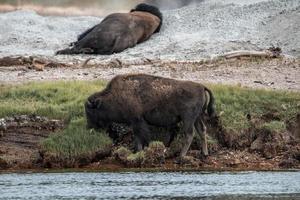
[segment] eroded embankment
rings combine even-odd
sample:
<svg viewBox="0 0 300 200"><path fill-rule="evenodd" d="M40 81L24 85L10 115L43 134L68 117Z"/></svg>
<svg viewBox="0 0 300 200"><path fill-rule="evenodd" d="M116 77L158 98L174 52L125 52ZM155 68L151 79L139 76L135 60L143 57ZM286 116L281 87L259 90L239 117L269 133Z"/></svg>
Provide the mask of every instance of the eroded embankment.
<svg viewBox="0 0 300 200"><path fill-rule="evenodd" d="M88 169L119 170L132 167L155 168L166 170L194 169L199 170L207 169L216 170L246 170L250 169L263 170L289 169L294 168L299 169L300 149L299 143L300 133L300 98L299 93L258 90L227 86L211 86L215 95L218 118L208 121L209 145L210 156L206 158L201 156L200 139L196 136L188 155L180 165L174 163L184 139L180 133L175 141L167 149L162 142L154 142L142 152L134 154L130 151L132 144L132 130L124 125L115 125L110 128L108 133L87 130L84 116L83 103L90 94L106 86L104 82L83 82L73 81L71 82L41 83L32 83L21 86L1 86L0 101L0 116L5 118L1 121L1 147L0 156L2 169L17 169L41 167L50 168L82 167ZM153 127L153 141L159 140L168 143L170 130L157 129ZM61 129L63 120L66 124L65 128ZM35 115L28 117L30 113ZM177 131L180 132L180 125ZM46 118L36 116L46 116Z"/></svg>
<svg viewBox="0 0 300 200"><path fill-rule="evenodd" d="M258 128L258 124L252 124L247 133L239 135L228 133L219 125L217 131L215 122L209 124L214 126L209 128L209 132L217 135L209 134L209 156L205 158L201 155L199 138L196 137L187 156L183 159L181 163L176 163L176 157L179 152L183 138L180 136L172 143L170 147L166 147L162 142L153 142L143 151L135 154L129 150L132 146L133 138L131 129L123 125L114 125L109 134L114 136L114 145L106 144L105 148L102 147L92 152L70 156L66 156L50 150L41 145L50 134L63 128L63 123L58 120L50 120L44 117L23 115L1 119L0 154L0 170L13 170L36 169L50 168L54 169L67 168L79 168L95 170L124 170L127 168L136 168L168 170L180 170L184 169L189 170L267 170L296 169L300 169L300 144L299 140L300 132L300 114L292 121L287 123L289 131L286 132L272 131L266 128ZM165 142L169 139L167 135L156 134L153 139L159 139Z"/></svg>
<svg viewBox="0 0 300 200"><path fill-rule="evenodd" d="M40 148L40 142L48 137L50 133L58 130L63 128L63 123L58 120L50 120L45 117L41 117L33 115L30 116L26 115L21 115L19 116L9 117L0 119L0 169L12 168L15 169L23 169L39 167L41 162L41 157L39 152Z"/></svg>

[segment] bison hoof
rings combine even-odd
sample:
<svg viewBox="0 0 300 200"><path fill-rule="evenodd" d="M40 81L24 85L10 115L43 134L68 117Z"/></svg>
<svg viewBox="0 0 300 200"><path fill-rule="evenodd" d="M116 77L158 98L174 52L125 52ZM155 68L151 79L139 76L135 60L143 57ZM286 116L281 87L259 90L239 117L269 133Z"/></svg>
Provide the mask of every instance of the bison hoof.
<svg viewBox="0 0 300 200"><path fill-rule="evenodd" d="M183 161L182 157L180 157L176 158L173 162L174 164L178 164L179 165L183 163Z"/></svg>

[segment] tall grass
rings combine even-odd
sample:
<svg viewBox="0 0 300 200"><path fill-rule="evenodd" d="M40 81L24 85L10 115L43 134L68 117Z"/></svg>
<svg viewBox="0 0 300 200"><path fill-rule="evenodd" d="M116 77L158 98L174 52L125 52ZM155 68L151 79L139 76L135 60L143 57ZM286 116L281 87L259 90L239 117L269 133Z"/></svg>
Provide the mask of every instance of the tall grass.
<svg viewBox="0 0 300 200"><path fill-rule="evenodd" d="M101 132L97 132L93 130L87 130L85 127L86 123L84 117L76 120L72 120L69 125L66 129L62 131L52 135L46 139L42 143L42 147L46 152L50 152L57 157L65 159L82 158L80 157L87 156L85 157L93 156L94 153L98 151L105 151L105 148L109 148L112 143L111 139L105 133Z"/></svg>
<svg viewBox="0 0 300 200"><path fill-rule="evenodd" d="M213 85L211 87L215 95L216 101L217 112L221 114L221 118L223 127L229 131L237 133L242 132L250 127L250 122L247 118L247 115L254 119L263 119L265 115L277 116L273 120L272 118L267 120L272 125L268 127L279 127L278 124L282 124L296 116L300 111L300 93L284 91L275 91L260 89L253 89L230 86L218 85ZM271 126L275 124L278 126ZM284 126L280 126L281 129ZM279 120L281 122L276 122Z"/></svg>

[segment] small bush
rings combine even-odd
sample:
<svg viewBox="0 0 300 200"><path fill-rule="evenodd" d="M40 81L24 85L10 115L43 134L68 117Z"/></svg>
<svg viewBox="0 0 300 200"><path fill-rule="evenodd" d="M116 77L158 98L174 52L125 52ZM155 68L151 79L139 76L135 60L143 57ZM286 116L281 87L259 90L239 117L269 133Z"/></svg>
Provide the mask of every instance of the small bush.
<svg viewBox="0 0 300 200"><path fill-rule="evenodd" d="M145 160L145 152L143 151L138 151L140 152L129 154L131 155L127 156L126 162L127 166L132 167L141 167Z"/></svg>
<svg viewBox="0 0 300 200"><path fill-rule="evenodd" d="M118 148L113 152L113 157L114 155L115 159L121 161L122 163L126 163L127 159L127 158L131 153L131 151L125 147L122 146Z"/></svg>
<svg viewBox="0 0 300 200"><path fill-rule="evenodd" d="M151 142L147 148L145 148L145 163L146 165L155 166L159 166L165 162L165 159L166 149L163 143L159 141L153 141L155 142Z"/></svg>

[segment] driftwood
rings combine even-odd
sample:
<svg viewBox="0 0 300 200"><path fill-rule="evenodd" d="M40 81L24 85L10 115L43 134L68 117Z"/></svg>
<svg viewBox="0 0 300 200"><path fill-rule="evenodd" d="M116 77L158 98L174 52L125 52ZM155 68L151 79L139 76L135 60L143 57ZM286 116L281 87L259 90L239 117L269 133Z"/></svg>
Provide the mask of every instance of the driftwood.
<svg viewBox="0 0 300 200"><path fill-rule="evenodd" d="M226 53L223 55L219 57L229 59L233 58L246 57L254 57L271 58L276 58L280 57L280 56L282 52L280 48L276 47L272 47L268 49L263 51L247 51L249 50L235 51Z"/></svg>
<svg viewBox="0 0 300 200"><path fill-rule="evenodd" d="M46 59L32 56L27 57L21 56L17 56L19 57L6 57L0 58L0 66L5 66L3 67L10 66L26 66L30 69L34 69L38 71L43 71L45 67L53 67L51 68L58 67L65 67L70 66L64 63L56 61Z"/></svg>

